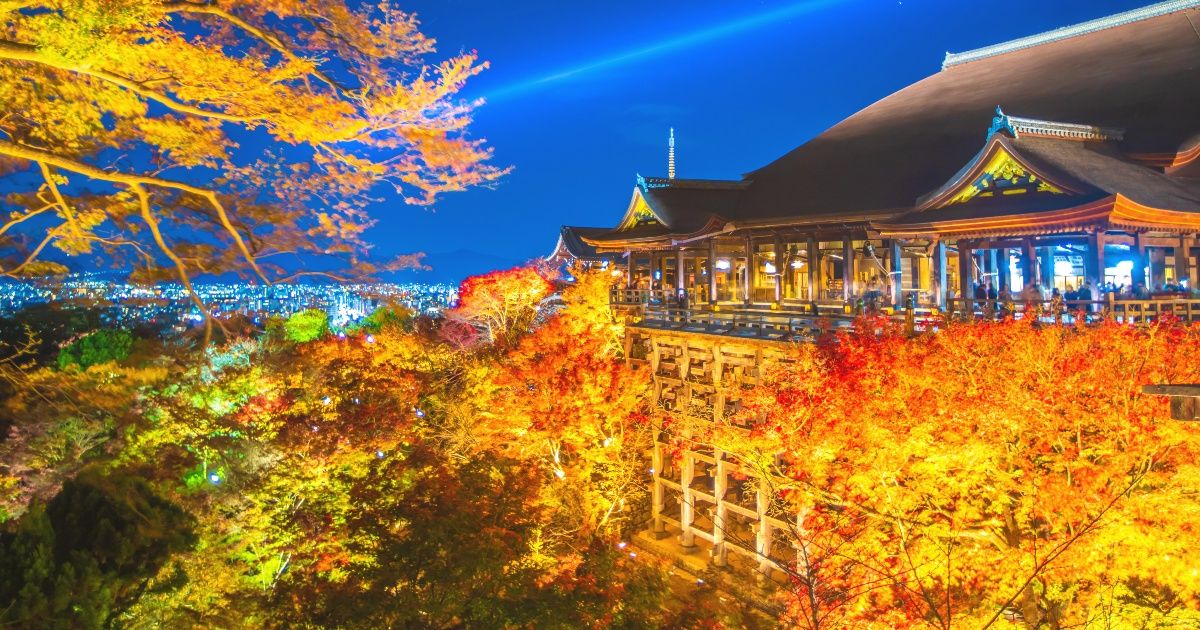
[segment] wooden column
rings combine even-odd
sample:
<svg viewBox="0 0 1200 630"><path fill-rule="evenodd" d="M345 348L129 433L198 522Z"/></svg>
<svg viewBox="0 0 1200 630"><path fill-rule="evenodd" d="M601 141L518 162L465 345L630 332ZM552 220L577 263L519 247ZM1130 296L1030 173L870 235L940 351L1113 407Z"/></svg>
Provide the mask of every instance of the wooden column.
<svg viewBox="0 0 1200 630"><path fill-rule="evenodd" d="M1039 263L1041 283L1047 294L1053 289L1054 285L1055 270L1054 265L1054 246L1040 248Z"/></svg>
<svg viewBox="0 0 1200 630"><path fill-rule="evenodd" d="M686 264L684 252L682 248L676 250L676 290L684 290L688 288L685 277L685 264Z"/></svg>
<svg viewBox="0 0 1200 630"><path fill-rule="evenodd" d="M854 276L854 253L852 237L848 235L843 238L842 254L843 258L843 300L849 303L853 295L852 287Z"/></svg>
<svg viewBox="0 0 1200 630"><path fill-rule="evenodd" d="M987 250L988 272L990 274L987 279L993 289L998 293L1000 288L999 263L999 252L995 248Z"/></svg>
<svg viewBox="0 0 1200 630"><path fill-rule="evenodd" d="M709 253L707 265L709 294L708 299L709 303L715 305L717 301L716 258L717 254L716 238L709 238Z"/></svg>
<svg viewBox="0 0 1200 630"><path fill-rule="evenodd" d="M633 252L627 250L625 253L627 262L626 277L626 288L629 289L633 288L633 281L635 260Z"/></svg>
<svg viewBox="0 0 1200 630"><path fill-rule="evenodd" d="M1140 284L1147 287L1147 280L1145 269L1147 263L1147 259L1145 253L1145 246L1142 240L1142 234L1139 232L1134 232L1134 245L1132 251L1134 257L1133 264L1133 268L1131 272L1131 282L1134 287Z"/></svg>
<svg viewBox="0 0 1200 630"><path fill-rule="evenodd" d="M661 287L661 273L658 268L659 258L660 258L658 252L652 251L648 253L648 264L649 286L651 290L651 296L656 288ZM656 278L656 272L660 275Z"/></svg>
<svg viewBox="0 0 1200 630"><path fill-rule="evenodd" d="M727 473L725 469L726 463L721 452L716 450L715 455L714 487L713 494L715 501L712 533L713 537L712 562L715 566L722 567L726 565L726 546L725 542L727 510L725 500L728 484Z"/></svg>
<svg viewBox="0 0 1200 630"><path fill-rule="evenodd" d="M945 310L947 303L947 284L948 280L947 267L947 249L944 241L939 240L934 243L932 266L931 264L933 277L931 283L934 289L935 299L935 303L938 308Z"/></svg>
<svg viewBox="0 0 1200 630"><path fill-rule="evenodd" d="M694 478L695 460L691 451L685 451L682 456L680 481L681 489L681 504L680 521L681 531L680 542L685 551L691 551L696 547L694 533L691 529L695 518L695 499L691 487Z"/></svg>
<svg viewBox="0 0 1200 630"><path fill-rule="evenodd" d="M663 446L659 441L656 434L653 451L651 472L653 481L652 496L652 531L657 534L665 531L665 524L662 519L665 500L665 491L660 477L663 472L664 461Z"/></svg>
<svg viewBox="0 0 1200 630"><path fill-rule="evenodd" d="M898 239L890 239L888 243L889 269L889 277L891 294L890 296L893 308L899 308L903 307L902 302L903 297L902 254L900 242Z"/></svg>
<svg viewBox="0 0 1200 630"><path fill-rule="evenodd" d="M752 236L748 235L745 238L746 262L744 270L743 285L743 301L744 305L749 306L752 300L754 268L755 260Z"/></svg>
<svg viewBox="0 0 1200 630"><path fill-rule="evenodd" d="M780 306L783 300L784 288L783 284L785 276L787 272L783 241L781 237L776 235L773 242L774 260L775 275L774 279L775 295L775 303Z"/></svg>
<svg viewBox="0 0 1200 630"><path fill-rule="evenodd" d="M972 263L972 251L966 241L959 240L957 244L958 250L958 256L960 307L965 318L969 319L973 318Z"/></svg>
<svg viewBox="0 0 1200 630"><path fill-rule="evenodd" d="M756 496L757 527L755 549L758 556L758 570L765 575L769 575L772 565L769 558L772 544L772 527L767 517L769 509L770 495L770 488L765 481L760 480L757 485Z"/></svg>
<svg viewBox="0 0 1200 630"><path fill-rule="evenodd" d="M1150 272L1150 286L1156 288L1161 285L1165 284L1165 250L1161 247L1156 247L1148 251L1148 257Z"/></svg>
<svg viewBox="0 0 1200 630"><path fill-rule="evenodd" d="M1036 262L1037 256L1033 245L1031 239L1022 239L1022 263L1023 285L1028 286L1036 283L1036 271L1037 267Z"/></svg>
<svg viewBox="0 0 1200 630"><path fill-rule="evenodd" d="M810 302L816 302L819 296L819 289L817 285L819 277L820 255L819 244L815 236L809 236L807 240L807 259L808 298Z"/></svg>
<svg viewBox="0 0 1200 630"><path fill-rule="evenodd" d="M1085 274L1085 281L1091 285L1093 301L1102 299L1100 289L1104 281L1105 260L1104 255L1105 234L1102 230L1088 234L1086 241L1086 252L1084 260Z"/></svg>
<svg viewBox="0 0 1200 630"><path fill-rule="evenodd" d="M1010 262L1009 248L1000 248L997 252L997 267L996 286L997 292L1004 291L1011 293Z"/></svg>
<svg viewBox="0 0 1200 630"><path fill-rule="evenodd" d="M1175 266L1176 284L1179 284L1181 280L1186 279L1191 280L1191 239L1188 237L1179 237L1179 243L1175 249Z"/></svg>

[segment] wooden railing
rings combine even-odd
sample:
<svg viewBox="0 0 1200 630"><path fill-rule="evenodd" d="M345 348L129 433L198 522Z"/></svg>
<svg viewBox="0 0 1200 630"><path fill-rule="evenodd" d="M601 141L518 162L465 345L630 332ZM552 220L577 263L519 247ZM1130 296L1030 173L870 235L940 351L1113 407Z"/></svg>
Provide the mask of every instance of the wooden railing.
<svg viewBox="0 0 1200 630"><path fill-rule="evenodd" d="M675 305L679 303L678 289L649 289L615 288L610 291L610 305L617 306L662 305ZM705 298L698 289L686 289L688 304L697 304Z"/></svg>
<svg viewBox="0 0 1200 630"><path fill-rule="evenodd" d="M1026 301L1008 300L948 299L948 312L965 319L997 320L1010 316L1018 319L1034 317L1045 323L1095 323L1107 318L1124 324L1145 325L1165 316L1175 317L1185 322L1200 322L1200 299L1162 299L1126 300L1109 298L1104 300L1040 300Z"/></svg>
<svg viewBox="0 0 1200 630"><path fill-rule="evenodd" d="M646 306L639 327L684 332L696 332L750 338L778 340L811 337L831 328L850 327L855 319L852 315L824 315L820 316L776 311L688 309Z"/></svg>

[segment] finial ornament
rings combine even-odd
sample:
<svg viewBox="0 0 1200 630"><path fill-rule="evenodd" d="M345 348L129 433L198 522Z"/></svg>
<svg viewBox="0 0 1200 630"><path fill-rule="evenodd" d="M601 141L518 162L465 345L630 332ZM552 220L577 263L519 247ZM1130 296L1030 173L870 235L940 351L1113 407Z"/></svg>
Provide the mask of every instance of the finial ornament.
<svg viewBox="0 0 1200 630"><path fill-rule="evenodd" d="M1013 138L1017 138L1017 131L1013 126L1010 117L1003 112L1001 106L997 105L992 123L987 135L988 139L998 132L1005 131Z"/></svg>
<svg viewBox="0 0 1200 630"><path fill-rule="evenodd" d="M670 128L668 158L668 179L674 179L676 174L675 163L675 140L673 127Z"/></svg>

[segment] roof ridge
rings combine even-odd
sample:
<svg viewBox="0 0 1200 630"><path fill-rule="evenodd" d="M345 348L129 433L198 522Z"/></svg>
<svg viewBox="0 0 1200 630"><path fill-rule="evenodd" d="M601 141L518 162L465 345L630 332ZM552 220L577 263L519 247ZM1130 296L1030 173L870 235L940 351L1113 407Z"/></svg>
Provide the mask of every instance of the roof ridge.
<svg viewBox="0 0 1200 630"><path fill-rule="evenodd" d="M942 70L965 63L1083 35L1189 9L1200 8L1200 0L1168 0L1144 7L1017 39L960 53L947 52L942 66Z"/></svg>
<svg viewBox="0 0 1200 630"><path fill-rule="evenodd" d="M742 189L748 184L745 180L737 180L690 178L678 178L650 177L638 175L637 180L638 186L644 189L673 188L677 189L686 188Z"/></svg>

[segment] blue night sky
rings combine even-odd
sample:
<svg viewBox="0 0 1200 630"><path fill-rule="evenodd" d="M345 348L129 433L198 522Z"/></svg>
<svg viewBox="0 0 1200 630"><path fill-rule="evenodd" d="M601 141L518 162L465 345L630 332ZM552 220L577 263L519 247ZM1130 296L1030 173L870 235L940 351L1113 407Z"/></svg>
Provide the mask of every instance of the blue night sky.
<svg viewBox="0 0 1200 630"><path fill-rule="evenodd" d="M637 175L665 176L667 127L676 127L678 177L734 179L772 160L872 102L937 71L946 52L967 50L1150 4L1150 0L902 0L725 1L715 0L609 0L602 2L531 0L407 0L402 6L420 16L424 32L436 38L443 54L476 49L493 67L467 87L465 96L489 98L477 115L472 134L488 139L498 164L515 166L515 171L492 188L447 195L431 210L386 202L372 212L380 223L370 234L381 254L423 251L435 254L465 249L482 254L477 271L550 253L561 225L613 225L624 211Z"/></svg>

